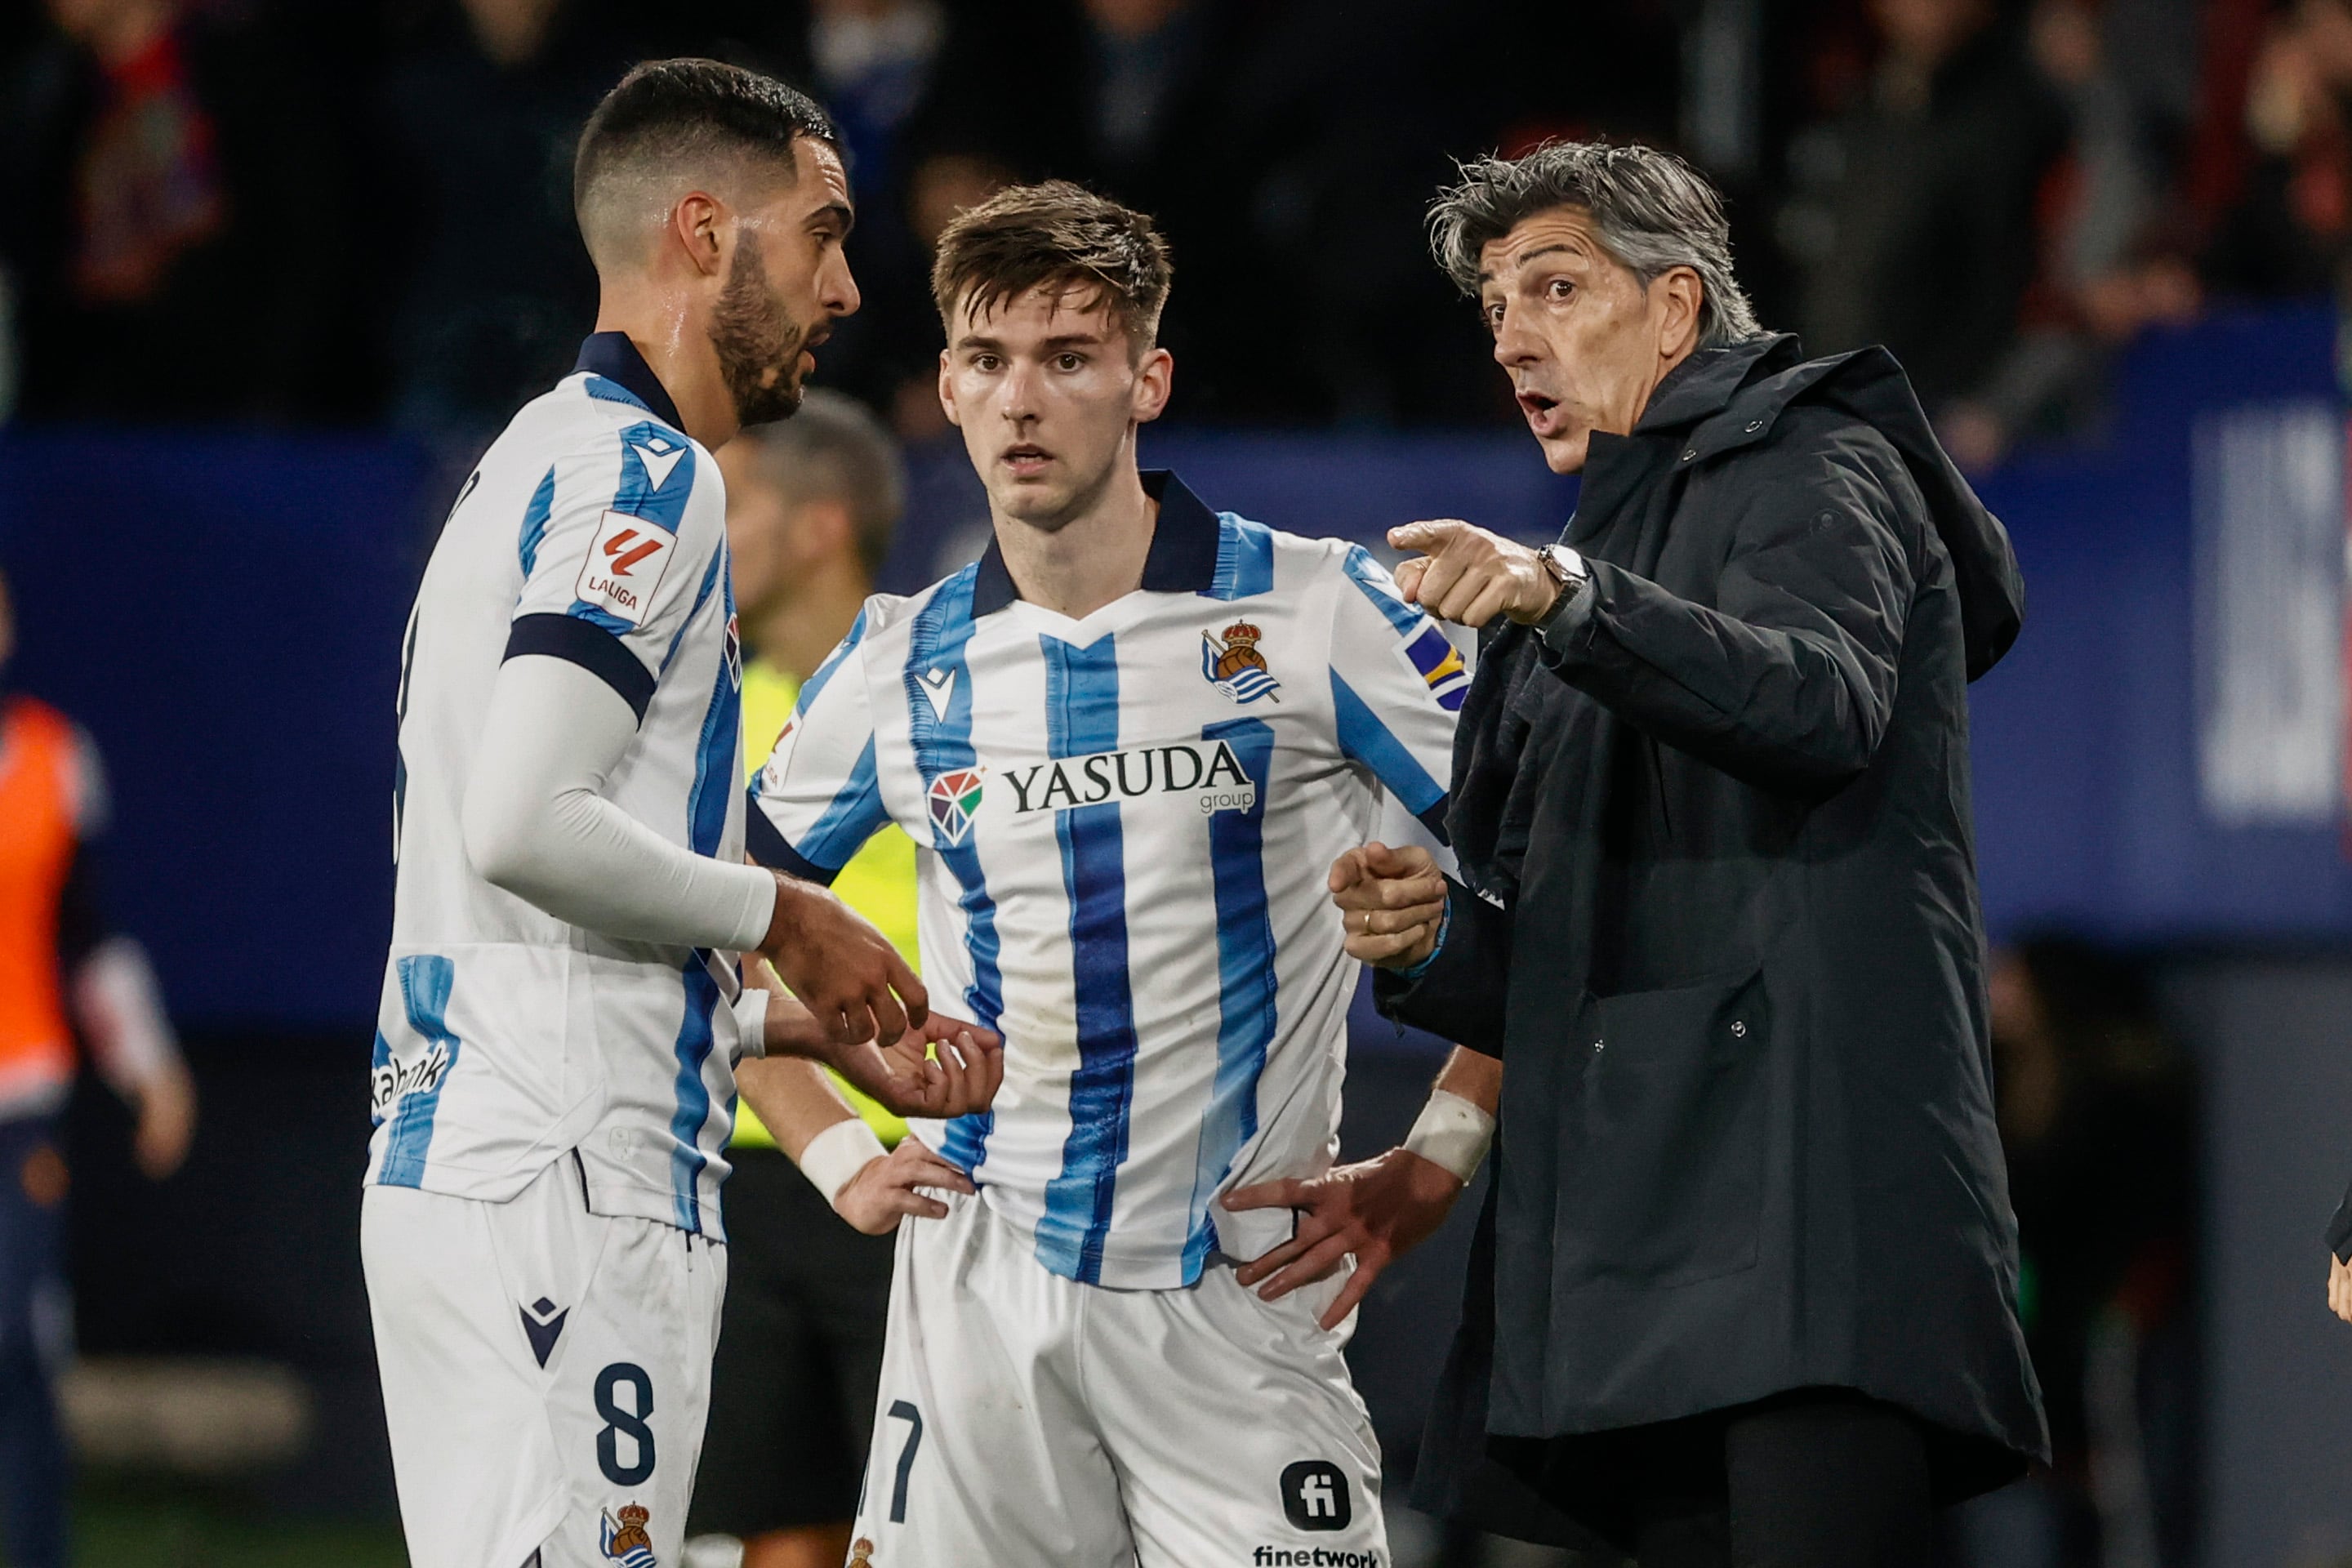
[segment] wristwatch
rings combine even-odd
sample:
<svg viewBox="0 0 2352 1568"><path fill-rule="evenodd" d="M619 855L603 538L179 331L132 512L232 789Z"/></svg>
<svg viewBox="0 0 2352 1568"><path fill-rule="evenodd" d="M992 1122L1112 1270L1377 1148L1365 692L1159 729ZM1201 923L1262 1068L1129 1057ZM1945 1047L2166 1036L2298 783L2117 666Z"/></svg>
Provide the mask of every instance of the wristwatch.
<svg viewBox="0 0 2352 1568"><path fill-rule="evenodd" d="M1555 543L1541 547L1536 553L1543 568L1555 583L1557 592L1552 612L1572 600L1590 581L1590 574L1580 552L1563 545Z"/></svg>

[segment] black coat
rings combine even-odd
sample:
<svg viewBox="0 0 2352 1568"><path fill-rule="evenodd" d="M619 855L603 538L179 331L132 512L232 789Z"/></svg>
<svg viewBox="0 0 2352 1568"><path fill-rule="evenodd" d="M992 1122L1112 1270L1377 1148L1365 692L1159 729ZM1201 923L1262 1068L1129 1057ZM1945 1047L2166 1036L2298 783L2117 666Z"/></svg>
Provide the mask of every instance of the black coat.
<svg viewBox="0 0 2352 1568"><path fill-rule="evenodd" d="M1741 1405L1800 1387L1843 1386L1901 1405L1933 1424L1938 1491L1948 1500L1999 1483L2047 1450L2038 1392L2015 1312L2018 1246L1992 1106L1982 933L1971 840L1967 688L2015 638L2023 589L2005 533L1942 453L1900 368L1883 349L1804 363L1790 337L1697 353L1666 379L1632 437L1595 435L1568 540L1591 564L1591 615L1547 639L1513 626L1490 638L1459 720L1450 826L1465 875L1438 958L1412 983L1380 977L1384 1011L1504 1059L1496 1180L1422 1471L1421 1501L1444 1512L1480 1511L1489 1441L1606 1433Z"/></svg>

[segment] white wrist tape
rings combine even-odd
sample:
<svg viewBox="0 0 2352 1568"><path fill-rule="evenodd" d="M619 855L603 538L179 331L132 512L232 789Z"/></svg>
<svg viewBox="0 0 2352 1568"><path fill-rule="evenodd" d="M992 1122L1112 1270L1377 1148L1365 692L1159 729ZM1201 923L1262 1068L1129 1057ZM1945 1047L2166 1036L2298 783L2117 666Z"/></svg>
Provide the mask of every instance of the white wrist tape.
<svg viewBox="0 0 2352 1568"><path fill-rule="evenodd" d="M843 1188L869 1163L887 1154L878 1137L864 1121L854 1116L832 1125L813 1138L801 1152L797 1164L803 1174L832 1206Z"/></svg>
<svg viewBox="0 0 2352 1568"><path fill-rule="evenodd" d="M735 1060L763 1058L766 1055L765 1026L770 994L766 990L745 988L730 1005L737 1024L739 1041Z"/></svg>
<svg viewBox="0 0 2352 1568"><path fill-rule="evenodd" d="M1467 1184L1483 1163L1494 1135L1496 1119L1471 1101L1449 1091L1440 1089L1433 1091L1402 1145L1407 1151L1436 1163Z"/></svg>

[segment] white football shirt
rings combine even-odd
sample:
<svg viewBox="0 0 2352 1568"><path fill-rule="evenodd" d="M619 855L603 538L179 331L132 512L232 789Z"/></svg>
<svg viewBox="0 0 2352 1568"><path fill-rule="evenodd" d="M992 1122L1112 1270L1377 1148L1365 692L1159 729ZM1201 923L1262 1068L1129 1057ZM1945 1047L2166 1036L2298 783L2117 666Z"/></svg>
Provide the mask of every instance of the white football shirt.
<svg viewBox="0 0 2352 1568"><path fill-rule="evenodd" d="M669 841L701 855L740 862L743 818L738 766L740 662L727 563L722 480L709 455L685 434L670 398L624 333L590 337L574 374L520 410L467 480L434 550L409 621L399 707L394 929L375 1039L369 1182L490 1201L511 1199L551 1161L574 1150L592 1209L721 1235L717 1196L732 1117L735 1023L711 968L696 950L615 940L565 922L484 880L468 862L461 826L467 783L500 662L521 653L563 658L601 677L637 710L639 733L603 792L612 805Z"/></svg>
<svg viewBox="0 0 2352 1568"><path fill-rule="evenodd" d="M1164 1289L1192 1282L1212 1249L1244 1255L1288 1232L1287 1215L1253 1219L1212 1206L1227 1186L1326 1169L1335 1152L1348 1005L1358 976L1325 883L1331 861L1373 831L1383 788L1432 827L1442 825L1454 715L1469 679L1454 647L1360 547L1287 535L1207 508L1169 474L1145 475L1160 509L1140 590L1076 621L1019 598L998 551L919 595L870 598L848 637L810 680L752 793L750 846L762 864L827 880L882 824L895 821L920 845L920 954L934 1004L1003 1032L1006 1079L991 1112L918 1131L975 1176L994 1209L1032 1236L1040 1263L1064 1277L1116 1287Z"/></svg>

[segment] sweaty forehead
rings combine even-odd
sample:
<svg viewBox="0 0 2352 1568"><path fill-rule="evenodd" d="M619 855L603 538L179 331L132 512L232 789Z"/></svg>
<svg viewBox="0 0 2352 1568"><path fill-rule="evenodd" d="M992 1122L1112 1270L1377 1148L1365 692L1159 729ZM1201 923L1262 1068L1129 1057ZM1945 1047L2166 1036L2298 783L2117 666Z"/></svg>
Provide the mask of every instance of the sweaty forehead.
<svg viewBox="0 0 2352 1568"><path fill-rule="evenodd" d="M845 204L849 201L849 184L844 162L839 153L832 144L810 136L796 138L793 145L796 170L803 184L814 177L816 184L829 199Z"/></svg>
<svg viewBox="0 0 2352 1568"><path fill-rule="evenodd" d="M1532 259L1548 259L1560 255L1590 261L1605 254L1595 237L1590 215L1581 208L1562 206L1537 213L1520 220L1502 236L1486 243L1480 250L1480 277L1482 283L1501 283L1510 279Z"/></svg>

